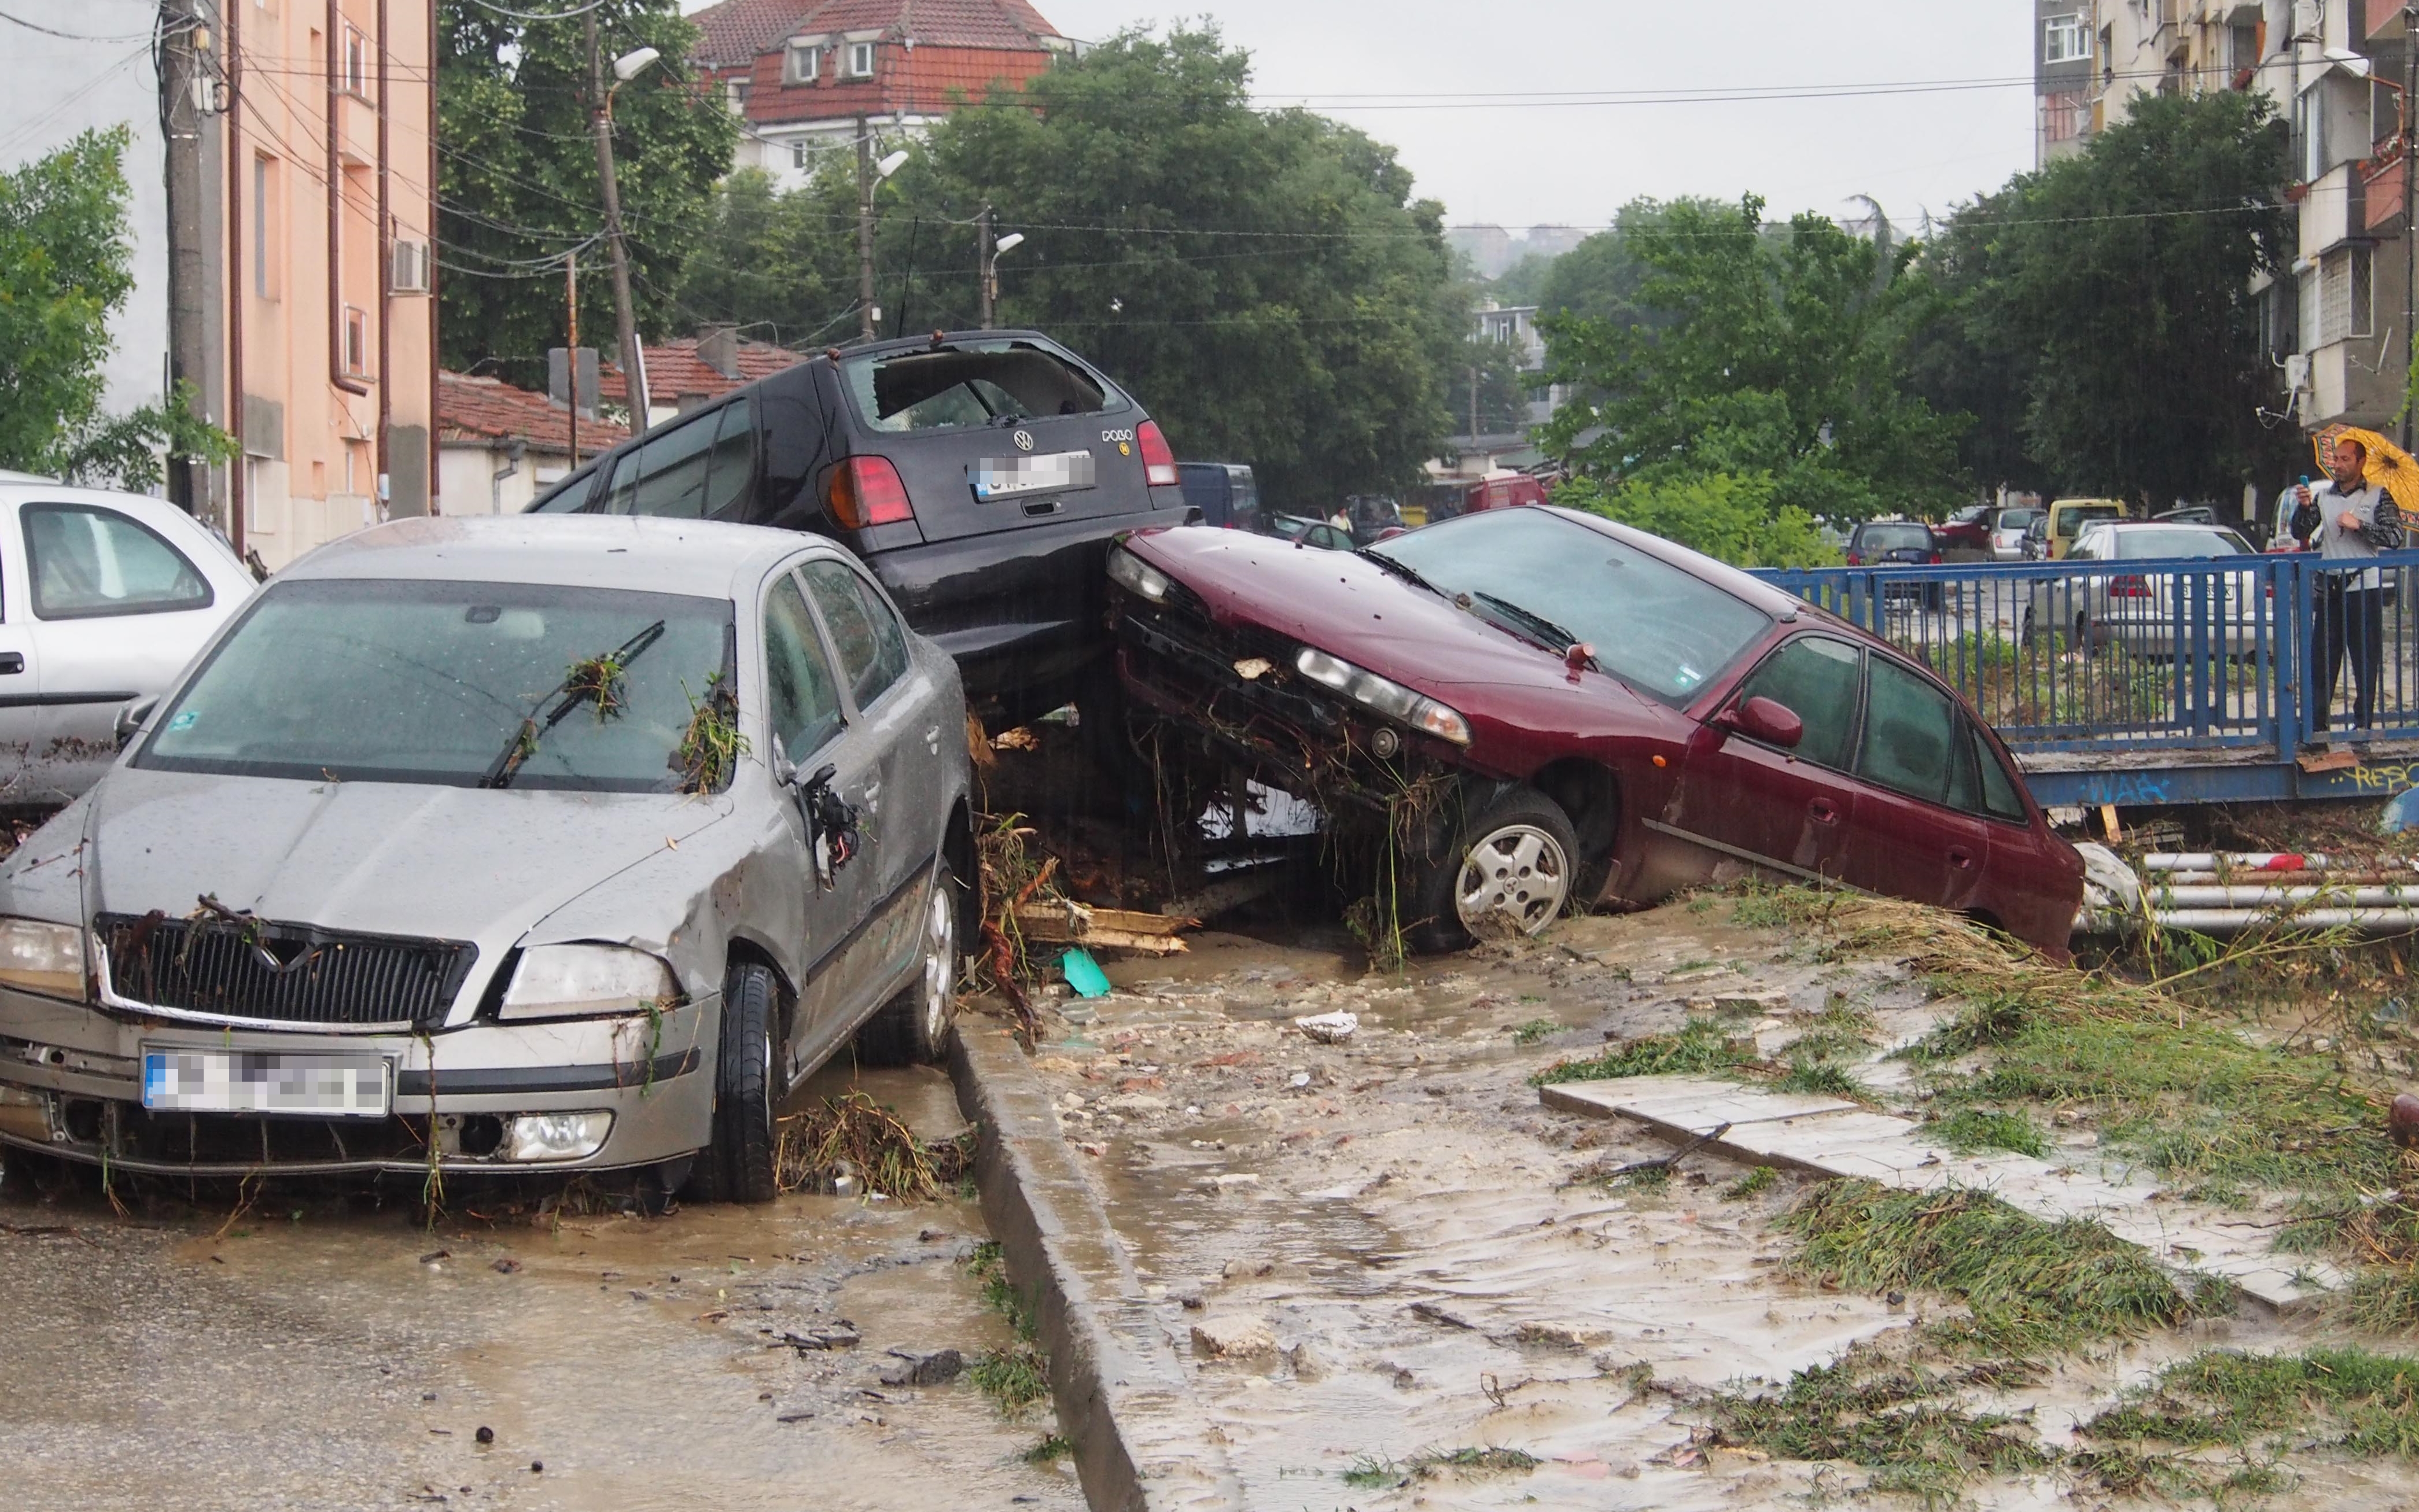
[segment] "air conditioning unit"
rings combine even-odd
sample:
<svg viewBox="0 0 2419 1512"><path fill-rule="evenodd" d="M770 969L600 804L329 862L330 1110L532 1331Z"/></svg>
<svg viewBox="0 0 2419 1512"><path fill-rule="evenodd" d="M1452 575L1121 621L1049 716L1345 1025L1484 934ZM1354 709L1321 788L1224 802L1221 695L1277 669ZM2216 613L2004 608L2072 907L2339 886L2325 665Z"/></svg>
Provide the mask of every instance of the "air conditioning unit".
<svg viewBox="0 0 2419 1512"><path fill-rule="evenodd" d="M430 289L431 254L429 244L426 240L397 238L393 245L389 292L395 294L427 294Z"/></svg>
<svg viewBox="0 0 2419 1512"><path fill-rule="evenodd" d="M2288 392L2297 393L2308 390L2311 386L2311 359L2308 354L2288 354L2285 359L2285 371Z"/></svg>

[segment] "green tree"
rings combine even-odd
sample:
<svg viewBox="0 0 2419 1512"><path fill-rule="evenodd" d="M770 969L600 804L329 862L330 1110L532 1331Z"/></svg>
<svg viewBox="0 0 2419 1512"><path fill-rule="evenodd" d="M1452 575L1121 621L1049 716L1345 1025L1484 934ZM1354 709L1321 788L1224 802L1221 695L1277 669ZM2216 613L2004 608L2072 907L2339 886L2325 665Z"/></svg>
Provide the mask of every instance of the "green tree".
<svg viewBox="0 0 2419 1512"><path fill-rule="evenodd" d="M822 173L809 189L782 193L765 172L753 168L738 170L715 190L702 221L678 299L682 313L705 321L726 322L747 328L750 334L786 345L855 334L855 272L854 162L845 171Z"/></svg>
<svg viewBox="0 0 2419 1512"><path fill-rule="evenodd" d="M1575 479L1555 490L1555 503L1589 511L1653 533L1739 567L1805 567L1836 564L1840 554L1822 538L1816 521L1795 506L1774 506L1774 481L1770 474L1711 471L1657 481L1637 480L1609 491L1597 479Z"/></svg>
<svg viewBox="0 0 2419 1512"><path fill-rule="evenodd" d="M162 456L224 462L235 452L231 437L198 419L193 388L181 384L173 401L113 418L103 413L103 363L113 346L106 322L133 288L127 224L128 186L121 164L131 133L123 128L85 132L64 147L18 170L0 174L0 466L141 491L162 481Z"/></svg>
<svg viewBox="0 0 2419 1512"><path fill-rule="evenodd" d="M1555 377L1580 391L1542 431L1543 442L1610 493L1711 472L1769 479L1769 509L1842 524L1889 511L1936 515L1964 495L1954 450L1963 417L1942 416L1905 389L1903 357L1909 316L1921 308L1922 288L1906 274L1913 249L1891 250L1810 213L1792 220L1783 235L1769 235L1755 197L1731 208L1677 201L1622 239L1643 270L1627 300L1638 316L1562 314L1544 320Z"/></svg>
<svg viewBox="0 0 2419 1512"><path fill-rule="evenodd" d="M1518 347L1474 335L1466 339L1453 353L1443 376L1443 401L1453 435L1505 435L1525 431L1529 424L1527 406L1533 375L1521 370ZM1475 406L1472 402L1473 383L1476 390Z"/></svg>
<svg viewBox="0 0 2419 1512"><path fill-rule="evenodd" d="M1032 81L1025 91L964 104L939 125L878 194L877 295L891 331L975 325L978 309L975 215L993 205L999 231L1028 238L1000 264L999 324L1048 330L1102 367L1148 406L1181 457L1252 463L1272 504L1324 512L1348 494L1409 486L1451 426L1442 389L1471 328L1471 290L1451 279L1439 205L1412 198L1410 176L1384 145L1310 113L1254 109L1247 54L1225 47L1214 30L1178 28L1163 37L1124 32ZM729 279L700 256L686 298L736 320L829 320L852 309L855 284L853 164L839 162L782 204L792 219L763 233L799 276L826 267L824 292L786 306L758 281ZM747 209L758 227L773 227L771 212ZM736 186L724 198L732 213L744 204Z"/></svg>
<svg viewBox="0 0 2419 1512"><path fill-rule="evenodd" d="M441 360L456 370L481 366L524 385L544 387L546 349L563 344L566 325L562 254L578 247L583 344L612 347L613 312L591 107L591 71L579 8L527 5L501 8L469 0L440 0L439 10L439 239L448 269L441 282ZM633 293L641 331L659 336L692 319L675 298L716 182L730 170L737 126L717 94L701 86L685 62L699 34L679 13L678 0L597 0L600 46L608 61L642 46L656 47L662 59L618 90L613 104L616 178L632 266ZM557 8L567 14L544 21L512 15Z"/></svg>
<svg viewBox="0 0 2419 1512"><path fill-rule="evenodd" d="M2259 344L2253 275L2280 270L2293 245L2293 226L2277 187L2290 178L2288 131L2264 96L2216 91L2203 96L2137 96L2128 120L2094 137L2087 152L2018 177L1953 216L1923 264L1937 298L1912 363L1923 392L1984 418L1967 440L1966 459L1983 478L2153 501L2228 496L2257 472L2278 466L2298 435L2263 429L2257 413L2273 384Z"/></svg>

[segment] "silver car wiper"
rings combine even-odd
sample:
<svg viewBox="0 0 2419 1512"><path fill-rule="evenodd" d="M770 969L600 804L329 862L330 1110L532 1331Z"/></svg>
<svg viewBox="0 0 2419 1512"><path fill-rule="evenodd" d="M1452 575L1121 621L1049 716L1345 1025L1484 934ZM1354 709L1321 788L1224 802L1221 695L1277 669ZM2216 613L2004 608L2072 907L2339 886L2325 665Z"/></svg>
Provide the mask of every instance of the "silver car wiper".
<svg viewBox="0 0 2419 1512"><path fill-rule="evenodd" d="M609 710L609 687L601 680L581 679L581 668L610 667L609 676L616 676L665 634L666 623L660 619L638 633L607 656L575 664L563 680L539 698L529 714L525 716L477 785L483 788L508 788L523 763L535 754L541 739L582 702L595 700L602 713Z"/></svg>

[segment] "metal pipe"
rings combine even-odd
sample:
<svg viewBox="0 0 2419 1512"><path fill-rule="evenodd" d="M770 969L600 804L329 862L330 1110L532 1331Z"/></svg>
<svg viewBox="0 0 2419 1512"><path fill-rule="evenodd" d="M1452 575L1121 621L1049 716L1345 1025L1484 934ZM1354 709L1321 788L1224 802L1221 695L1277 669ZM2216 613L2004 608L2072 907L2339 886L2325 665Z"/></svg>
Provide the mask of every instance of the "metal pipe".
<svg viewBox="0 0 2419 1512"><path fill-rule="evenodd" d="M2211 933L2228 933L2257 926L2283 924L2303 930L2345 927L2381 932L2419 929L2419 908L2346 909L2306 910L2281 919L2273 913L2255 909L2179 909L2152 910L2151 921L2164 927Z"/></svg>
<svg viewBox="0 0 2419 1512"><path fill-rule="evenodd" d="M2419 871L2391 872L2376 870L2342 872L2328 870L2322 883L2302 884L2335 888L2363 885L2399 885L2419 888ZM2160 872L2143 885L2158 889L2217 885L2244 885L2245 873L2239 871L2223 874L2213 871ZM2289 878L2308 873L2256 873L2247 875ZM2264 885L2279 886L2291 884L2275 882Z"/></svg>
<svg viewBox="0 0 2419 1512"><path fill-rule="evenodd" d="M2380 906L2419 907L2419 882L2409 886L2324 887L2192 886L2152 889L2149 896L2153 909L2285 907L2316 901L2339 906L2361 907Z"/></svg>
<svg viewBox="0 0 2419 1512"><path fill-rule="evenodd" d="M2141 869L2153 872L2214 870L2222 866L2239 870L2245 869L2277 871L2313 870L2346 864L2345 860L2318 854L2246 852L2194 852L2186 853L2153 853L2141 857Z"/></svg>

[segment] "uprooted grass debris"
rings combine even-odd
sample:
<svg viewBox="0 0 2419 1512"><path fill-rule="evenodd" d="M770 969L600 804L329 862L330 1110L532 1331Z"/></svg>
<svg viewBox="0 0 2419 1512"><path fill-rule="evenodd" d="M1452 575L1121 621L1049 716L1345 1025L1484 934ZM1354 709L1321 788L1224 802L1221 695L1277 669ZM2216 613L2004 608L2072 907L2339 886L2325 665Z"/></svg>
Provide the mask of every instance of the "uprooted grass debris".
<svg viewBox="0 0 2419 1512"><path fill-rule="evenodd" d="M2419 1457L2419 1358L2378 1353L2360 1348L2317 1348L2298 1354L2215 1351L2202 1352L2164 1369L2152 1382L2083 1425L2083 1431L2096 1440L2159 1443L2191 1448L2224 1445L2275 1454L2308 1441L2356 1455Z"/></svg>
<svg viewBox="0 0 2419 1512"><path fill-rule="evenodd" d="M1362 1456L1340 1474L1346 1485L1358 1489L1379 1489L1401 1487L1420 1478L1433 1478L1449 1470L1473 1474L1525 1473L1534 1470L1541 1462L1535 1456L1517 1448L1491 1445L1428 1451L1403 1461L1374 1456Z"/></svg>
<svg viewBox="0 0 2419 1512"><path fill-rule="evenodd" d="M1645 1035L1626 1042L1596 1057L1562 1061L1529 1078L1534 1085L1656 1075L1721 1072L1757 1064L1761 1059L1751 1039L1733 1036L1718 1020L1692 1017L1675 1033Z"/></svg>
<svg viewBox="0 0 2419 1512"><path fill-rule="evenodd" d="M971 1127L954 1138L935 1144L923 1141L894 1113L860 1090L821 1099L811 1109L781 1119L777 1138L777 1183L783 1192L824 1184L839 1173L854 1175L867 1191L902 1201L932 1201L958 1194L973 1169L975 1135Z"/></svg>

